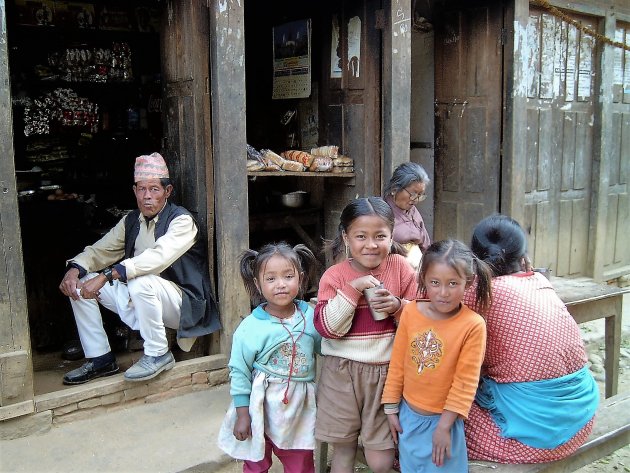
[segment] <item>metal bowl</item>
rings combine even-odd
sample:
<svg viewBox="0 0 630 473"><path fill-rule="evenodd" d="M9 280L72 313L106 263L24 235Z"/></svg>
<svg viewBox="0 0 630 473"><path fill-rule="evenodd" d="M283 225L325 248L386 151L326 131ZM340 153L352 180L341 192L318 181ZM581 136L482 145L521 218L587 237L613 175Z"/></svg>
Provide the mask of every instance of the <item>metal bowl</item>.
<svg viewBox="0 0 630 473"><path fill-rule="evenodd" d="M283 206L290 208L299 208L303 206L307 203L308 197L308 192L304 191L296 191L281 195L281 202Z"/></svg>

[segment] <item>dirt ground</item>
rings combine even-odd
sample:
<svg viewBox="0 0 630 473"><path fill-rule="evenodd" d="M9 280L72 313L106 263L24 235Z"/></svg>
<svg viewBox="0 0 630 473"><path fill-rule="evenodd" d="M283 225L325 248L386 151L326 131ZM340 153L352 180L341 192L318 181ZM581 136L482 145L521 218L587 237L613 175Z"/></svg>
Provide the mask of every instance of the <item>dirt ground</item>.
<svg viewBox="0 0 630 473"><path fill-rule="evenodd" d="M603 366L604 354L603 333L604 329L603 321L595 321L581 326L582 331L591 365L591 369L600 387L600 394L604 396L604 370ZM576 470L577 473L630 473L630 445L616 451L612 454L580 469ZM621 349L618 392L630 392L630 321L629 310L624 307L624 333ZM242 462L233 461L218 469L214 469L212 473L242 473ZM282 473L283 469L279 461L274 456L274 463L269 473ZM358 473L372 473L367 467L358 466L354 469ZM630 305L626 302L625 306ZM628 298L624 299L629 302Z"/></svg>

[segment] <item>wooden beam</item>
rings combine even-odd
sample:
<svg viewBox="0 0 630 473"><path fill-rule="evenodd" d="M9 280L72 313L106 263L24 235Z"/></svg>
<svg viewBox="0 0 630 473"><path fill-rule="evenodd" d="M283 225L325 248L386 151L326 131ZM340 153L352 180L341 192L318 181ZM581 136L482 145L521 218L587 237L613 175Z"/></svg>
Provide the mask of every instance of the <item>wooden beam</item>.
<svg viewBox="0 0 630 473"><path fill-rule="evenodd" d="M382 87L383 147L383 156L382 179L386 182L390 178L395 167L401 163L410 161L410 118L411 96L411 39L412 25L410 0L389 0L384 3L385 29L383 33L383 78Z"/></svg>
<svg viewBox="0 0 630 473"><path fill-rule="evenodd" d="M597 282L602 280L606 255L606 240L616 236L607 234L608 220L609 168L614 148L613 143L613 85L615 58L615 48L610 45L600 45L597 49L597 62L599 66L598 79L599 89L596 95L597 99L594 106L593 155L592 200L591 227L589 233L592 237L589 241L589 258L588 265L592 276ZM609 14L604 17L600 33L611 38L615 38L616 22L616 17L612 8Z"/></svg>
<svg viewBox="0 0 630 473"><path fill-rule="evenodd" d="M528 57L530 50L527 45L527 25L529 17L529 5L528 0L514 0L506 9L504 21L506 44L504 44L504 99L505 103L504 128L502 151L502 166L500 211L522 223L525 218L524 209L527 145L526 141L527 135L524 131L527 127L527 109Z"/></svg>
<svg viewBox="0 0 630 473"><path fill-rule="evenodd" d="M0 0L0 133L2 137L0 143L0 248L0 404L3 409L2 418L26 414L32 402L33 394L33 378L30 341L22 247L17 199L14 158L11 90L10 86L6 26L6 12L4 0ZM8 408L15 403L15 408Z"/></svg>
<svg viewBox="0 0 630 473"><path fill-rule="evenodd" d="M247 175L241 162L245 161L246 151L245 82L244 7L243 2L211 1L210 6L211 95L214 168L217 276L218 300L223 327L221 342L221 352L229 355L231 348L231 338L243 315L250 313L250 303L240 278L238 255L249 246L248 215L248 198Z"/></svg>

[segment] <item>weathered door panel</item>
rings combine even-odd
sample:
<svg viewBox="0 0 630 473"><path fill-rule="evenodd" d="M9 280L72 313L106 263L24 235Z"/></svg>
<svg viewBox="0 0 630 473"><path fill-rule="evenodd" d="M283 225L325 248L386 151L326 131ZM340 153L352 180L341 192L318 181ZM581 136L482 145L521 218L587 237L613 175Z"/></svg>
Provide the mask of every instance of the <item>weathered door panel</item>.
<svg viewBox="0 0 630 473"><path fill-rule="evenodd" d="M356 177L356 188L351 191L362 195L380 195L381 170L380 105L381 30L377 28L376 14L381 4L380 0L363 0L357 1L345 0L341 2L328 2L330 12L329 27L324 35L322 74L322 84L320 100L320 139L322 143L339 144L343 152L354 159ZM340 202L345 202L351 195L337 194Z"/></svg>
<svg viewBox="0 0 630 473"><path fill-rule="evenodd" d="M32 356L30 342L22 248L16 186L13 145L12 105L9 77L6 29L6 13L4 1L0 1L0 75L3 79L0 83L0 137L0 186L0 421L34 412Z"/></svg>
<svg viewBox="0 0 630 473"><path fill-rule="evenodd" d="M522 223L530 232L530 253L535 265L550 267L558 277L587 273L591 206L590 200L593 160L594 68L595 55L593 39L562 20L542 11L531 8L530 12L527 43L531 51L527 93L527 175L525 181L525 219ZM578 20L592 28L596 27L591 18L573 15Z"/></svg>
<svg viewBox="0 0 630 473"><path fill-rule="evenodd" d="M438 239L453 237L468 242L474 225L482 218L499 210L501 113L502 89L502 23L503 9L500 2L468 2L460 4L449 2L439 7L440 15L436 22L435 43L435 98L436 102L435 131L435 157L436 161L434 238Z"/></svg>
<svg viewBox="0 0 630 473"><path fill-rule="evenodd" d="M609 236L605 242L603 279L617 277L620 273L627 273L630 265L630 245L628 245L628 236L630 232L630 200L628 192L628 179L630 175L630 52L616 47L613 81L612 128L612 138L613 144L610 155L610 163L608 179L607 232ZM630 23L618 22L615 36L615 40L622 43L630 44Z"/></svg>

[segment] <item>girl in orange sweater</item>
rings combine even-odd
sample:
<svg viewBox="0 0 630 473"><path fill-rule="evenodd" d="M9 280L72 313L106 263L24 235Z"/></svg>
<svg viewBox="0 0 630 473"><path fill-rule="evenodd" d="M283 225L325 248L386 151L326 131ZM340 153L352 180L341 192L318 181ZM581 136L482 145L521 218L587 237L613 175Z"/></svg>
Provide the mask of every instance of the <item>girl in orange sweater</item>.
<svg viewBox="0 0 630 473"><path fill-rule="evenodd" d="M392 434L399 447L401 471L405 473L418 471L432 472L467 473L468 467L463 420L467 416L475 395L485 350L486 332L484 319L461 303L466 289L477 278L477 300L481 306L489 306L491 299L491 271L484 262L476 258L467 246L456 240L433 242L424 255L419 276L419 288L426 298L406 305L403 310L394 343L389 369L382 399Z"/></svg>

